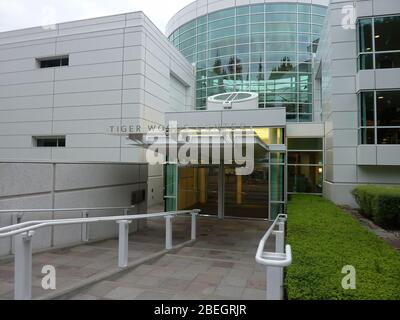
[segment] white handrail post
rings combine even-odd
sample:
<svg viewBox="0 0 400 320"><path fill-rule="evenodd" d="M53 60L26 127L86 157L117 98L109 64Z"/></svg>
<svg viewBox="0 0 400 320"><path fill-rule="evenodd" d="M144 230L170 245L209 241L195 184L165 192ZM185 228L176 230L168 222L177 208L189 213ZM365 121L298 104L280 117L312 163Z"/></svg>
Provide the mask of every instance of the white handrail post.
<svg viewBox="0 0 400 320"><path fill-rule="evenodd" d="M119 224L119 247L118 262L118 267L123 268L127 267L128 263L128 246L129 228L129 224L132 222L128 220L120 220L116 222Z"/></svg>
<svg viewBox="0 0 400 320"><path fill-rule="evenodd" d="M165 216L166 228L166 249L168 250L172 249L172 220L173 216L171 215L167 215L169 216Z"/></svg>
<svg viewBox="0 0 400 320"><path fill-rule="evenodd" d="M82 226L82 241L84 242L88 242L89 240L89 227L88 223L83 223ZM88 218L89 216L89 214L87 210L83 210L85 211L82 211L82 218Z"/></svg>
<svg viewBox="0 0 400 320"><path fill-rule="evenodd" d="M14 268L15 270L14 281L15 287L14 292L14 296L15 300L30 300L32 295L32 244L31 240L33 235L34 235L34 231L30 231L28 232L22 233L15 236L15 264Z"/></svg>
<svg viewBox="0 0 400 320"><path fill-rule="evenodd" d="M191 240L196 240L197 236L197 221L198 210L193 210L191 213Z"/></svg>
<svg viewBox="0 0 400 320"><path fill-rule="evenodd" d="M266 299L269 300L282 300L283 298L283 285L281 276L283 273L283 268L279 267L267 266L266 269L266 280L267 284L266 289Z"/></svg>
<svg viewBox="0 0 400 320"><path fill-rule="evenodd" d="M129 209L125 209L127 208L123 209L123 215L126 215L124 216L128 215L128 213Z"/></svg>

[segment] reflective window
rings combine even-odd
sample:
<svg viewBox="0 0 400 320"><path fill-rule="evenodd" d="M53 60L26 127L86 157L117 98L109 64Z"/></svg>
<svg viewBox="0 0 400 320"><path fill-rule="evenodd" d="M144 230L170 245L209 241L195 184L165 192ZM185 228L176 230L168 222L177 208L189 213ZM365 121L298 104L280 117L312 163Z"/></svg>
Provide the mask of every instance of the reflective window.
<svg viewBox="0 0 400 320"><path fill-rule="evenodd" d="M359 96L359 144L400 144L400 90L395 91L360 92Z"/></svg>
<svg viewBox="0 0 400 320"><path fill-rule="evenodd" d="M318 194L322 192L323 162L323 142L322 138L289 138L288 143L288 193L316 193Z"/></svg>
<svg viewBox="0 0 400 320"><path fill-rule="evenodd" d="M400 16L392 16L390 17L375 18L375 25L374 23L375 33L374 37L375 39L375 51L387 51L400 50L400 41L399 37L400 23Z"/></svg>
<svg viewBox="0 0 400 320"><path fill-rule="evenodd" d="M312 54L317 48L322 24L327 10L320 6L308 4L286 3L267 3L240 6L214 12L198 18L183 25L171 34L169 39L183 54L191 62L196 63L197 73L196 108L204 109L206 105L206 98L215 94L236 91L253 91L259 93L259 107L283 107L287 109L287 121L308 122L313 121L312 106Z"/></svg>
<svg viewBox="0 0 400 320"><path fill-rule="evenodd" d="M396 68L400 68L400 40L397 33L400 29L400 16L390 16L386 17L379 17L359 19L357 23L358 53L358 66L359 70L377 69Z"/></svg>

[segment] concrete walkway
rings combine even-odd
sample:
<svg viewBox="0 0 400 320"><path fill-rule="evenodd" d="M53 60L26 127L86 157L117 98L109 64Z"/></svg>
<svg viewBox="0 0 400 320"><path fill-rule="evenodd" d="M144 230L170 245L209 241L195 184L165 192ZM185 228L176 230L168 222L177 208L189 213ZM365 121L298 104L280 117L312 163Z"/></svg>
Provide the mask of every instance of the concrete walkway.
<svg viewBox="0 0 400 320"><path fill-rule="evenodd" d="M94 284L73 291L60 297L64 299L265 299L265 269L255 263L254 257L258 243L268 226L267 222L238 220L221 220L201 217L198 220L198 240L185 247L169 252L129 270L116 270L118 241L115 239L37 254L33 255L33 297L37 298L63 291L93 279ZM148 222L147 228L130 236L129 249L129 263L134 262L164 250L164 219L155 219ZM0 261L0 299L13 299L14 261L4 263ZM174 245L190 240L190 217L176 217L173 221L173 233ZM41 288L41 268L48 264L53 265L57 272L57 290L49 292ZM96 280L107 271L115 274L100 281Z"/></svg>

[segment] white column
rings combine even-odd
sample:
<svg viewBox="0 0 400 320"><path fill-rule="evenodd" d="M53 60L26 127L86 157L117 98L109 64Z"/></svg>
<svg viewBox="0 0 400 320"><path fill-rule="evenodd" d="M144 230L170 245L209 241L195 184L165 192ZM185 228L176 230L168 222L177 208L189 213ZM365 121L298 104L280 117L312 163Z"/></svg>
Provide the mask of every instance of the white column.
<svg viewBox="0 0 400 320"><path fill-rule="evenodd" d="M15 300L30 300L32 293L32 245L31 241L34 231L29 231L15 236L15 276L14 274L15 280L14 281L15 287L14 294Z"/></svg>
<svg viewBox="0 0 400 320"><path fill-rule="evenodd" d="M84 242L88 242L89 240L89 227L88 223L83 223L82 226L82 241ZM89 214L87 210L83 210L85 211L82 211L82 218L88 218L89 216Z"/></svg>
<svg viewBox="0 0 400 320"><path fill-rule="evenodd" d="M198 213L197 211L192 211L191 214L191 240L196 240L197 236L197 228L196 221Z"/></svg>
<svg viewBox="0 0 400 320"><path fill-rule="evenodd" d="M282 269L284 268L278 267L274 267L268 266L266 269L266 299L269 300L282 300L283 298L283 294L281 277Z"/></svg>
<svg viewBox="0 0 400 320"><path fill-rule="evenodd" d="M116 222L119 224L119 249L118 262L118 267L123 268L127 267L128 263L128 246L129 228L129 224L132 222L128 220L121 220Z"/></svg>
<svg viewBox="0 0 400 320"><path fill-rule="evenodd" d="M166 239L166 249L168 250L172 249L172 220L173 216L171 215L167 215L169 216L165 216L166 228L166 235L165 233Z"/></svg>
<svg viewBox="0 0 400 320"><path fill-rule="evenodd" d="M224 216L224 209L225 189L225 179L224 164L222 159L221 162L219 166L218 177L218 218L223 220Z"/></svg>

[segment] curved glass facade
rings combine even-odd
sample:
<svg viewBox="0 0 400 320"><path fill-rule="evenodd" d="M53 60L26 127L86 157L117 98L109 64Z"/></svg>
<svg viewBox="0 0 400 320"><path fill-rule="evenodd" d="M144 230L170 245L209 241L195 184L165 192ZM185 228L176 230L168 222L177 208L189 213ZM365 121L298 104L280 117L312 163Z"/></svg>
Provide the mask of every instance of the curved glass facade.
<svg viewBox="0 0 400 320"><path fill-rule="evenodd" d="M207 97L221 93L239 91L250 91L259 93L259 107L285 107L287 111L287 120L291 122L309 122L313 120L312 111L313 92L312 87L312 55L316 50L326 11L325 7L307 4L287 3L276 3L258 4L228 8L202 16L183 25L172 33L169 38L173 43L191 63L195 63L197 68L196 101L196 109L205 109Z"/></svg>

